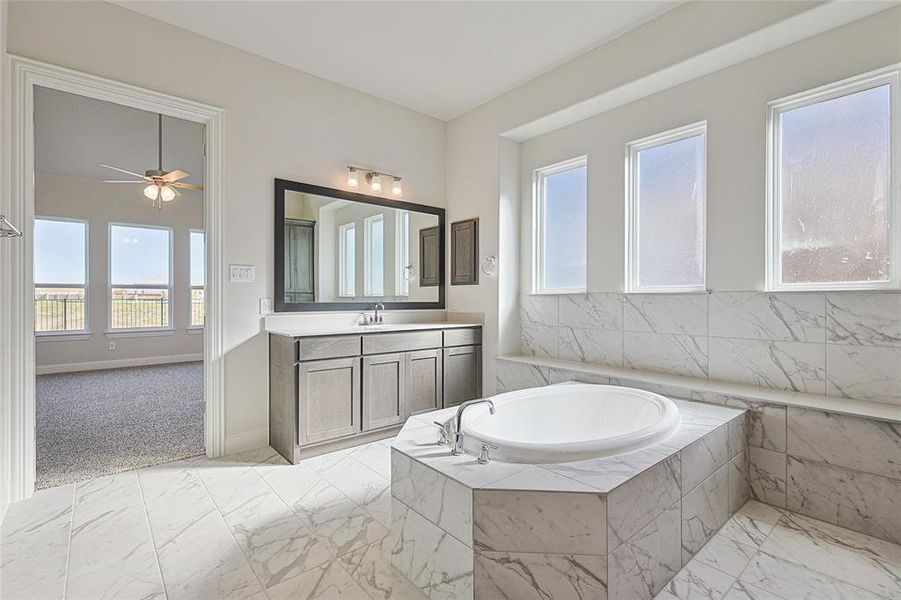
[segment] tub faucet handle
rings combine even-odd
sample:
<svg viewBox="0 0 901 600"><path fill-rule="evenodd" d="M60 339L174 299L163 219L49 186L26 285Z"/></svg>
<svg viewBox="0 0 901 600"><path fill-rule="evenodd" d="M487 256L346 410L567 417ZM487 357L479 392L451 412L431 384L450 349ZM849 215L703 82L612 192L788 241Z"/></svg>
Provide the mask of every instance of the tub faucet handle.
<svg viewBox="0 0 901 600"><path fill-rule="evenodd" d="M433 424L439 428L439 431L437 444L443 446L449 444L449 439L448 430L445 424L434 420Z"/></svg>
<svg viewBox="0 0 901 600"><path fill-rule="evenodd" d="M496 449L499 447L493 444L487 443L482 443L481 445L480 452L478 457L477 462L481 464L486 464L490 463L490 449Z"/></svg>

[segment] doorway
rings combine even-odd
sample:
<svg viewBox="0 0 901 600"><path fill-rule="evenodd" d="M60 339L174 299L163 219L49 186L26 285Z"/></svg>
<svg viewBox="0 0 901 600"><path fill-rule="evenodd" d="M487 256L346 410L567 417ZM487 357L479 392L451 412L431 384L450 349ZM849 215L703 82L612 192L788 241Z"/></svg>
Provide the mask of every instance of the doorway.
<svg viewBox="0 0 901 600"><path fill-rule="evenodd" d="M36 376L34 248L32 234L35 230L35 143L34 114L36 89L45 88L192 122L203 126L203 143L206 159L202 167L204 187L203 218L206 276L203 301L205 322L200 338L202 342L203 445L208 456L220 456L224 447L224 354L221 316L222 274L223 111L217 108L25 58L11 56L8 65L11 92L11 135L2 141L8 161L10 189L0 203L0 209L12 222L20 224L26 235L3 248L3 268L0 272L0 347L0 367L7 376L0 387L6 409L3 419L7 433L7 454L11 459L2 481L11 502L29 497L35 489L36 467L36 423L35 380ZM108 331L101 327L104 338Z"/></svg>

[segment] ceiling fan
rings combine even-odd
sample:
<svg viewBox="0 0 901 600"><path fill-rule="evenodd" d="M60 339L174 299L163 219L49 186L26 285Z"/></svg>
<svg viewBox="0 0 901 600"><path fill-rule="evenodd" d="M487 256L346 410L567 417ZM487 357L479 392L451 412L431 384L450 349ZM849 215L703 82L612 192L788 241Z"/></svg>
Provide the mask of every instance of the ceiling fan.
<svg viewBox="0 0 901 600"><path fill-rule="evenodd" d="M178 169L167 172L163 170L162 161L162 137L163 133L162 114L158 114L158 148L159 168L155 170L148 170L142 175L117 167L99 162L100 166L139 178L135 180L102 180L106 183L146 184L143 193L151 201L152 205L162 209L162 202L169 202L181 195L176 188L202 190L203 186L180 181L182 179L189 177L189 173Z"/></svg>

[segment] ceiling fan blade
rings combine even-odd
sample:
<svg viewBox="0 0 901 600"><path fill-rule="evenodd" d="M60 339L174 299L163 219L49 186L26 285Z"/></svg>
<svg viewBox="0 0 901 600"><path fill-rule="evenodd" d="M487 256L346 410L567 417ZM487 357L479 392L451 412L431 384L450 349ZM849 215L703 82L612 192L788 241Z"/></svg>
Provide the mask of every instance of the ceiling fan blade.
<svg viewBox="0 0 901 600"><path fill-rule="evenodd" d="M168 182L174 182L178 180L183 179L189 176L189 173L178 169L166 173L162 176L162 180Z"/></svg>
<svg viewBox="0 0 901 600"><path fill-rule="evenodd" d="M175 182L168 184L172 187L188 189L195 190L204 190L203 186L184 182Z"/></svg>
<svg viewBox="0 0 901 600"><path fill-rule="evenodd" d="M134 184L146 184L147 182L143 180L102 180L103 183L113 183Z"/></svg>
<svg viewBox="0 0 901 600"><path fill-rule="evenodd" d="M149 179L144 175L125 170L114 166L102 163L98 163L98 165L107 168L137 177L143 180Z"/></svg>

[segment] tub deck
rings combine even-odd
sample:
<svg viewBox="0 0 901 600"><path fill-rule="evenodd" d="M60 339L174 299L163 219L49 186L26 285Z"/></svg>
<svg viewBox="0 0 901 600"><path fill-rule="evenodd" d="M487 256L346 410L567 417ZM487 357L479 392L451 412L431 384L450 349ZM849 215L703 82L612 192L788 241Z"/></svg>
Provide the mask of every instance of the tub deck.
<svg viewBox="0 0 901 600"><path fill-rule="evenodd" d="M454 408L411 417L392 445L392 525L396 541L392 553L392 564L430 597L479 598L531 598L555 589L554 597L649 599L662 589L749 497L745 411L673 398L679 407L682 421L679 431L661 443L628 454L566 463L534 465L493 461L487 465L478 464L473 455L451 456L449 447L436 445L437 429L432 422L446 420L454 414Z"/></svg>

